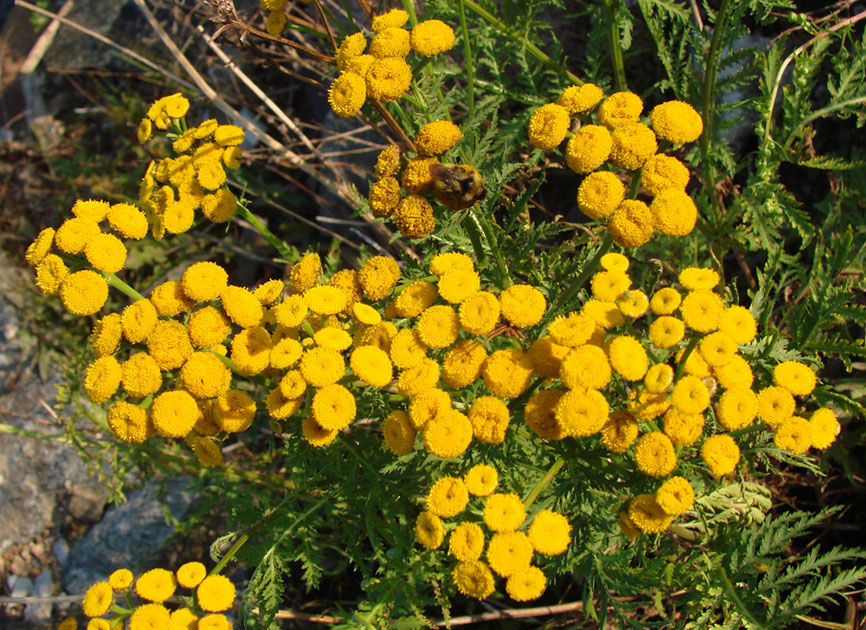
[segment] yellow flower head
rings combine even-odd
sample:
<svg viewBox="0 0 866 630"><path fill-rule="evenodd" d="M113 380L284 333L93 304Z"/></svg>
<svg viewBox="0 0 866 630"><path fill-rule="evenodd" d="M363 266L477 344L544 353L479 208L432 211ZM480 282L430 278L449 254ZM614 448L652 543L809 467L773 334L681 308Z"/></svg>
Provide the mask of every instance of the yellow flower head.
<svg viewBox="0 0 866 630"><path fill-rule="evenodd" d="M476 291L461 303L459 310L460 325L469 333L475 335L483 335L492 331L498 322L501 310L499 301L494 294L486 291ZM442 275L443 279L449 273L476 273L463 270L454 269Z"/></svg>
<svg viewBox="0 0 866 630"><path fill-rule="evenodd" d="M411 36L411 48L417 53L423 56L432 56L449 50L453 47L456 38L453 29L445 23L436 19L421 21L412 29Z"/></svg>
<svg viewBox="0 0 866 630"><path fill-rule="evenodd" d="M670 439L673 444L679 446L690 446L695 443L701 435L703 431L705 420L703 415L699 414L686 414L682 413L672 406L664 415L664 432Z"/></svg>
<svg viewBox="0 0 866 630"><path fill-rule="evenodd" d="M113 590L109 583L105 581L99 581L90 586L86 592L82 602L82 606L84 614L89 617L98 617L106 613L112 607L114 600L114 595Z"/></svg>
<svg viewBox="0 0 866 630"><path fill-rule="evenodd" d="M188 608L178 608L170 613L170 630L196 630L200 627L204 630L206 630L204 624L200 624L200 621L194 612ZM207 630L229 630L231 629L213 628L207 628ZM204 621L204 617L201 621Z"/></svg>
<svg viewBox="0 0 866 630"><path fill-rule="evenodd" d="M612 339L607 348L607 352L612 369L629 381L637 381L643 378L649 366L647 354L640 342L632 336L622 335Z"/></svg>
<svg viewBox="0 0 866 630"><path fill-rule="evenodd" d="M628 510L628 516L631 523L640 530L649 534L653 534L660 533L668 529L674 518L667 514L656 501L655 495L651 494L640 494L632 499L629 503Z"/></svg>
<svg viewBox="0 0 866 630"><path fill-rule="evenodd" d="M605 397L596 390L570 390L561 397L556 406L555 415L557 423L566 436L579 437L588 437L601 431L608 419L609 413L609 406Z"/></svg>
<svg viewBox="0 0 866 630"><path fill-rule="evenodd" d="M615 302L620 295L627 291L631 284L631 280L625 272L613 270L597 272L593 275L591 281L591 289L594 297L599 300L605 302Z"/></svg>
<svg viewBox="0 0 866 630"><path fill-rule="evenodd" d="M108 285L103 276L91 270L83 270L65 276L60 287L60 297L65 308L74 315L85 316L94 314L101 309L108 297Z"/></svg>
<svg viewBox="0 0 866 630"><path fill-rule="evenodd" d="M236 390L230 390L220 395L214 402L212 408L214 419L221 429L230 433L235 433L244 431L251 425L256 413L256 403L250 396L243 392Z"/></svg>
<svg viewBox="0 0 866 630"><path fill-rule="evenodd" d="M371 30L375 33L380 32L388 28L399 28L405 25L409 18L409 14L405 11L401 9L392 9L386 13L373 18L371 26Z"/></svg>
<svg viewBox="0 0 866 630"><path fill-rule="evenodd" d="M239 373L250 376L258 374L267 368L270 362L271 338L266 329L261 326L254 326L243 330L232 338L230 356Z"/></svg>
<svg viewBox="0 0 866 630"><path fill-rule="evenodd" d="M690 233L696 224L697 216L697 208L689 195L682 190L674 188L666 188L657 194L650 206L655 229L665 234L673 236L684 236Z"/></svg>
<svg viewBox="0 0 866 630"><path fill-rule="evenodd" d="M400 148L396 145L392 144L380 152L378 156L374 171L376 178L380 179L395 176L399 169L400 163Z"/></svg>
<svg viewBox="0 0 866 630"><path fill-rule="evenodd" d="M580 86L572 85L565 89L560 95L557 100L557 104L565 108L571 116L573 115L585 112L591 109L600 102L603 97L603 92L601 88L591 83L586 83Z"/></svg>
<svg viewBox="0 0 866 630"><path fill-rule="evenodd" d="M388 57L375 60L368 69L366 75L366 84L367 92L371 97L383 102L391 102L400 98L409 88L412 78L411 69L404 59L397 57Z"/></svg>
<svg viewBox="0 0 866 630"><path fill-rule="evenodd" d="M644 421L655 419L665 413L671 405L668 394L664 392L656 394L644 391L633 390L629 396L627 403L627 410L634 415L636 419Z"/></svg>
<svg viewBox="0 0 866 630"><path fill-rule="evenodd" d="M336 52L336 58L338 69L342 72L346 72L348 62L352 59L362 54L366 48L367 43L364 34L359 32L346 36L341 43Z"/></svg>
<svg viewBox="0 0 866 630"><path fill-rule="evenodd" d="M212 262L206 261L193 264L184 271L181 282L185 294L192 300L204 302L216 299L223 291L227 287L228 275L222 267Z"/></svg>
<svg viewBox="0 0 866 630"><path fill-rule="evenodd" d="M114 357L109 355L97 359L87 367L84 382L84 389L91 402L100 403L104 402L114 395L120 385L122 374L121 366Z"/></svg>
<svg viewBox="0 0 866 630"><path fill-rule="evenodd" d="M599 108L598 113L599 121L608 128L613 129L622 125L630 123L637 122L643 109L643 103L638 95L630 92L618 92L611 95L602 102Z"/></svg>
<svg viewBox="0 0 866 630"><path fill-rule="evenodd" d="M213 131L213 137L215 142L222 147L236 146L241 144L244 139L244 131L239 127L235 125L220 125Z"/></svg>
<svg viewBox="0 0 866 630"><path fill-rule="evenodd" d="M526 328L537 324L541 319L547 306L545 296L537 289L529 285L521 284L516 284L504 290L499 297L502 315L511 325L522 328Z"/></svg>
<svg viewBox="0 0 866 630"><path fill-rule="evenodd" d="M639 429L636 421L634 417L630 412L623 410L611 412L601 431L602 435L602 443L610 452L620 454L626 452L637 438Z"/></svg>
<svg viewBox="0 0 866 630"><path fill-rule="evenodd" d="M649 241L654 231L652 214L649 208L644 202L637 200L625 200L612 212L608 225L608 230L615 242L623 247L638 247Z"/></svg>
<svg viewBox="0 0 866 630"><path fill-rule="evenodd" d="M754 318L748 309L737 305L733 305L725 309L720 318L719 323L719 329L726 334L738 344L746 344L751 342L755 337L757 330L757 325Z"/></svg>
<svg viewBox="0 0 866 630"><path fill-rule="evenodd" d="M671 396L671 400L674 407L684 414L696 414L701 413L708 407L710 400L710 395L705 385L701 379L696 376L683 376L675 385Z"/></svg>
<svg viewBox="0 0 866 630"><path fill-rule="evenodd" d="M480 377L488 355L483 345L474 340L468 339L459 342L449 349L442 362L442 380L454 389L462 389L475 381Z"/></svg>
<svg viewBox="0 0 866 630"><path fill-rule="evenodd" d="M663 363L653 365L649 368L644 378L644 385L647 391L653 393L660 393L667 390L673 381L674 372L672 367Z"/></svg>
<svg viewBox="0 0 866 630"><path fill-rule="evenodd" d="M590 339L596 327L595 321L589 316L585 314L577 312L573 312L565 316L559 316L552 322L548 329L548 333L552 342L557 345L569 348L575 348L587 343Z"/></svg>
<svg viewBox="0 0 866 630"><path fill-rule="evenodd" d="M204 578L198 586L196 590L196 599L198 604L202 610L210 612L221 612L231 608L235 598L235 588L232 582L226 577L222 575L211 575Z"/></svg>
<svg viewBox="0 0 866 630"><path fill-rule="evenodd" d="M816 378L815 374L809 367L802 363L797 361L789 360L775 366L773 373L773 381L775 385L787 390L794 395L805 396L811 393L814 389L816 382Z"/></svg>
<svg viewBox="0 0 866 630"><path fill-rule="evenodd" d="M391 176L387 176L371 184L368 195L368 202L374 218L389 218L400 202L401 196L400 185L396 178ZM429 213L432 217L432 206Z"/></svg>
<svg viewBox="0 0 866 630"><path fill-rule="evenodd" d="M397 27L389 27L377 32L376 32L370 44L370 52L373 58L397 57L404 58L410 53L410 34L407 30Z"/></svg>
<svg viewBox="0 0 866 630"><path fill-rule="evenodd" d="M650 121L658 137L679 145L697 140L703 131L703 125L702 118L690 104L675 100L663 103L653 108L650 114Z"/></svg>
<svg viewBox="0 0 866 630"><path fill-rule="evenodd" d="M155 359L161 370L171 370L180 368L193 351L186 328L179 322L171 320L159 320L146 340L148 353Z"/></svg>
<svg viewBox="0 0 866 630"><path fill-rule="evenodd" d="M618 309L624 316L635 319L644 315L649 307L649 300L647 296L643 291L637 290L630 290L617 298L616 303Z"/></svg>
<svg viewBox="0 0 866 630"><path fill-rule="evenodd" d="M640 184L654 197L667 188L674 188L684 192L689 180L689 172L685 165L676 158L661 153L648 158L641 170L641 177Z"/></svg>
<svg viewBox="0 0 866 630"><path fill-rule="evenodd" d="M438 163L437 157L418 157L409 160L401 176L401 182L403 187L412 195L425 195L431 192L433 185L433 179L430 169L431 165Z"/></svg>
<svg viewBox="0 0 866 630"><path fill-rule="evenodd" d="M416 326L418 336L426 346L434 348L445 348L453 344L456 340L460 330L460 324L458 316L453 307L446 305L436 305L430 307L423 312L418 319Z"/></svg>
<svg viewBox="0 0 866 630"><path fill-rule="evenodd" d="M729 389L723 393L719 400L716 411L716 415L721 425L728 431L738 430L751 424L758 412L758 398L751 389L740 387Z"/></svg>
<svg viewBox="0 0 866 630"><path fill-rule="evenodd" d="M401 317L416 317L433 304L437 294L437 286L424 280L418 280L404 287L393 302L396 314Z"/></svg>
<svg viewBox="0 0 866 630"><path fill-rule="evenodd" d="M711 291L703 290L698 290L688 293L680 306L680 311L683 319L688 327L699 332L706 333L715 330L718 326L725 307L721 297Z"/></svg>
<svg viewBox="0 0 866 630"><path fill-rule="evenodd" d="M81 252L92 238L100 233L99 224L91 219L82 217L76 217L67 220L58 228L54 236L54 246L64 253L73 254L77 254Z"/></svg>
<svg viewBox="0 0 866 630"><path fill-rule="evenodd" d="M194 352L184 364L180 371L181 382L186 390L196 398L213 398L227 391L230 387L231 373L224 363L215 354L208 352Z"/></svg>
<svg viewBox="0 0 866 630"><path fill-rule="evenodd" d="M395 366L400 369L405 369L413 367L419 364L426 356L427 347L421 340L417 333L411 329L403 329L392 339L389 351L389 357Z"/></svg>
<svg viewBox="0 0 866 630"><path fill-rule="evenodd" d="M184 437L192 429L201 413L193 397L186 391L176 390L162 393L155 399L151 408L151 415L155 428L163 435L167 437Z"/></svg>
<svg viewBox="0 0 866 630"><path fill-rule="evenodd" d="M604 127L597 125L584 125L573 134L567 144L565 153L567 165L578 174L585 174L598 169L608 158L614 145L610 132Z"/></svg>
<svg viewBox="0 0 866 630"><path fill-rule="evenodd" d="M137 607L134 611L129 619L129 628L132 630L145 630L153 628L170 628L170 613L162 604L156 603L149 603Z"/></svg>
<svg viewBox="0 0 866 630"><path fill-rule="evenodd" d="M774 436L774 442L778 448L788 451L794 454L803 454L812 446L811 439L812 433L810 424L806 419L796 416L790 416L783 421L776 429Z"/></svg>
<svg viewBox="0 0 866 630"><path fill-rule="evenodd" d="M560 379L567 388L574 389L601 389L609 383L611 375L611 369L607 357L602 349L596 346L586 344L573 349L569 352L563 360L560 369Z"/></svg>
<svg viewBox="0 0 866 630"><path fill-rule="evenodd" d="M313 338L315 342L318 346L342 352L349 348L353 344L353 339L351 335L343 329L329 326L321 329L316 332Z"/></svg>
<svg viewBox="0 0 866 630"><path fill-rule="evenodd" d="M676 311L682 301L682 297L676 289L669 287L657 290L653 295L650 301L650 307L653 313L657 315L669 315Z"/></svg>
<svg viewBox="0 0 866 630"><path fill-rule="evenodd" d="M339 431L326 429L320 426L313 415L309 415L304 421L302 425L302 430L305 440L312 446L316 448L324 447L334 441L339 433Z"/></svg>
<svg viewBox="0 0 866 630"><path fill-rule="evenodd" d="M356 415L356 401L351 392L343 386L336 384L331 384L320 388L313 397L312 410L318 424L326 430L340 430L351 424Z"/></svg>
<svg viewBox="0 0 866 630"><path fill-rule="evenodd" d="M152 427L148 421L147 412L141 408L126 402L121 401L114 404L108 411L108 424L118 439L131 443L140 443L149 437Z"/></svg>
<svg viewBox="0 0 866 630"><path fill-rule="evenodd" d="M739 448L731 436L727 434L720 434L707 438L704 442L701 448L701 456L709 468L712 475L717 478L728 474L734 471L739 460L740 454Z"/></svg>
<svg viewBox="0 0 866 630"><path fill-rule="evenodd" d="M564 393L553 389L547 389L539 392L530 397L524 410L524 416L529 428L542 438L552 440L565 438L566 434L556 418L556 411L558 404Z"/></svg>
<svg viewBox="0 0 866 630"><path fill-rule="evenodd" d="M317 314L326 316L335 315L345 310L348 305L348 298L347 293L336 287L332 286L323 285L313 287L307 290L303 294L303 299L310 311Z"/></svg>
<svg viewBox="0 0 866 630"><path fill-rule="evenodd" d="M490 566L495 572L503 577L508 577L518 572L529 568L533 552L533 548L526 533L519 531L496 532L491 538L486 555L487 560Z"/></svg>
<svg viewBox="0 0 866 630"><path fill-rule="evenodd" d="M36 267L49 252L54 239L55 231L52 227L42 229L37 236L27 249L25 255L26 260L31 266Z"/></svg>
<svg viewBox="0 0 866 630"><path fill-rule="evenodd" d="M535 516L528 530L528 537L535 551L548 556L554 556L565 552L571 542L571 527L565 516L551 510L543 509Z"/></svg>
<svg viewBox="0 0 866 630"><path fill-rule="evenodd" d="M396 327L390 322L384 322L380 324L366 327L356 333L353 342L356 347L367 345L374 345L386 352L390 351L391 342L397 333Z"/></svg>
<svg viewBox="0 0 866 630"><path fill-rule="evenodd" d="M424 432L424 442L426 447L432 454L444 459L458 457L465 452L472 440L472 426L468 418L458 410L448 409L442 411L427 423Z"/></svg>
<svg viewBox="0 0 866 630"><path fill-rule="evenodd" d="M306 382L315 387L322 387L333 384L340 380L345 372L345 361L340 353L331 349L320 347L316 347L307 351L301 358L299 370Z"/></svg>
<svg viewBox="0 0 866 630"><path fill-rule="evenodd" d="M103 221L106 217L110 209L109 203L102 200L85 200L77 199L71 210L74 216L88 219L97 223Z"/></svg>
<svg viewBox="0 0 866 630"><path fill-rule="evenodd" d="M483 550L485 539L483 531L478 524L470 522L461 522L452 532L449 541L449 554L460 562L474 561L479 559Z"/></svg>
<svg viewBox="0 0 866 630"><path fill-rule="evenodd" d="M474 265L472 259L467 255L461 252L446 252L435 255L430 262L429 267L430 273L440 277L451 269L456 267L470 271L474 271Z"/></svg>
<svg viewBox="0 0 866 630"><path fill-rule="evenodd" d="M206 567L200 562L188 562L176 570L176 578L179 585L185 588L194 588L200 584L207 574Z"/></svg>
<svg viewBox="0 0 866 630"><path fill-rule="evenodd" d="M385 256L377 256L369 259L359 271L359 281L368 299L374 301L381 300L389 294L400 278L400 269L397 263L393 258Z"/></svg>
<svg viewBox="0 0 866 630"><path fill-rule="evenodd" d="M387 353L375 346L361 346L353 351L350 360L350 365L356 376L369 385L379 388L384 387L392 381L392 365Z"/></svg>
<svg viewBox="0 0 866 630"><path fill-rule="evenodd" d="M489 391L499 398L515 398L519 396L529 387L532 377L532 364L527 355L517 348L509 348L507 349L499 350L487 357L482 368L482 374L484 382Z"/></svg>
<svg viewBox="0 0 866 630"><path fill-rule="evenodd" d="M677 461L672 442L664 432L655 431L644 435L638 440L634 455L636 464L639 470L645 474L654 477L663 477L669 474L676 465Z"/></svg>
<svg viewBox="0 0 866 630"><path fill-rule="evenodd" d="M266 409L270 417L279 420L285 419L294 414L303 406L305 401L300 398L290 398L285 396L282 387L278 387L270 391L266 399Z"/></svg>
<svg viewBox="0 0 866 630"><path fill-rule="evenodd" d="M331 85L328 92L328 101L335 114L342 118L350 118L356 115L361 109L366 99L367 85L363 77L352 72L343 72Z"/></svg>
<svg viewBox="0 0 866 630"><path fill-rule="evenodd" d="M463 511L468 503L469 497L468 491L462 479L456 477L442 476L434 483L426 497L425 504L427 511L442 518L451 518Z"/></svg>
<svg viewBox="0 0 866 630"><path fill-rule="evenodd" d="M814 412L808 422L809 426L810 440L812 447L822 450L828 448L835 440L841 428L835 414L832 410L825 408L821 408Z"/></svg>
<svg viewBox="0 0 866 630"><path fill-rule="evenodd" d="M309 289L316 286L318 277L322 270L320 258L317 253L313 252L305 255L299 262L292 266L290 273L290 287L293 294L302 294Z"/></svg>
<svg viewBox="0 0 866 630"><path fill-rule="evenodd" d="M154 602L159 603L163 602L174 594L177 585L174 574L170 571L161 568L157 568L147 572L140 576L135 585L135 589L137 594L144 599Z"/></svg>
<svg viewBox="0 0 866 630"><path fill-rule="evenodd" d="M62 259L58 256L54 254L46 254L38 264L36 270L36 285L45 295L57 295L60 291L64 281L68 275L68 270Z"/></svg>
<svg viewBox="0 0 866 630"><path fill-rule="evenodd" d="M133 575L130 569L122 568L116 570L109 575L108 582L114 591L120 591L128 589L132 585Z"/></svg>
<svg viewBox="0 0 866 630"><path fill-rule="evenodd" d="M437 549L442 543L444 539L444 526L440 518L430 512L424 511L417 517L415 527L415 537L417 542L424 547L429 550Z"/></svg>
<svg viewBox="0 0 866 630"><path fill-rule="evenodd" d="M510 420L510 414L507 406L500 399L489 396L479 396L472 404L468 413L468 417L473 427L474 437L480 441L490 444L499 444L503 442Z"/></svg>
<svg viewBox="0 0 866 630"><path fill-rule="evenodd" d="M443 390L435 388L431 388L423 391L412 397L408 409L409 417L413 427L418 430L424 429L429 421L436 417L439 413L449 410L452 406L452 402L449 394Z"/></svg>
<svg viewBox="0 0 866 630"><path fill-rule="evenodd" d="M512 574L508 578L506 584L506 591L510 597L516 601L522 602L537 599L542 595L546 586L546 578L543 572L538 567L530 566Z"/></svg>
<svg viewBox="0 0 866 630"><path fill-rule="evenodd" d="M492 494L498 485L498 472L492 466L484 464L477 464L470 469L464 476L464 481L468 491L471 495L484 497Z"/></svg>
<svg viewBox="0 0 866 630"><path fill-rule="evenodd" d="M247 328L257 325L261 321L263 314L263 310L260 302L249 290L243 287L233 286L227 286L220 295L223 308L230 319L233 322L242 328Z"/></svg>
<svg viewBox="0 0 866 630"><path fill-rule="evenodd" d="M656 492L655 497L658 504L668 515L675 516L681 514L692 507L694 500L694 492L689 482L684 477L678 476L674 476L665 481Z"/></svg>
<svg viewBox="0 0 866 630"><path fill-rule="evenodd" d="M393 453L397 455L407 455L413 448L416 435L416 431L406 412L397 410L392 412L385 418L382 428L383 437L388 448Z"/></svg>
<svg viewBox="0 0 866 630"><path fill-rule="evenodd" d="M628 170L635 170L641 167L656 151L658 147L656 137L651 129L642 123L634 122L620 125L615 128L612 134L612 143L610 159L616 165Z"/></svg>
<svg viewBox="0 0 866 630"><path fill-rule="evenodd" d="M753 381L753 374L749 363L742 357L738 355L734 355L729 363L713 370L714 375L719 383L724 388L729 389L739 387L751 388Z"/></svg>
<svg viewBox="0 0 866 630"><path fill-rule="evenodd" d="M188 297L183 290L181 282L177 281L166 281L156 287L153 291L149 300L159 315L165 317L174 317L182 313L188 312L194 307L195 302Z"/></svg>
<svg viewBox="0 0 866 630"><path fill-rule="evenodd" d="M237 209L238 203L237 197L229 190L224 187L211 194L204 195L201 200L201 208L202 212L207 219L215 223L224 223L229 221L234 215Z"/></svg>
<svg viewBox="0 0 866 630"><path fill-rule="evenodd" d="M590 218L597 219L610 215L622 202L625 196L625 188L622 182L612 171L597 171L589 174L581 183L578 189L577 198L578 206L583 213Z"/></svg>
<svg viewBox="0 0 866 630"><path fill-rule="evenodd" d="M452 571L452 579L459 592L464 595L480 600L485 599L495 591L495 582L494 577L487 564L479 560L460 561Z"/></svg>
<svg viewBox="0 0 866 630"><path fill-rule="evenodd" d="M452 269L441 276L438 285L438 293L444 300L453 304L459 304L465 301L480 291L480 277L476 272L457 269Z"/></svg>
<svg viewBox="0 0 866 630"><path fill-rule="evenodd" d="M221 343L231 333L231 324L227 316L220 310L212 306L208 306L192 312L188 324L188 333L193 344L198 347L211 348Z"/></svg>
<svg viewBox="0 0 866 630"><path fill-rule="evenodd" d="M433 213L432 205L424 198L418 195L412 194L400 200L394 212L394 221L397 228L404 237L411 238L423 238L432 233L435 228L436 223Z"/></svg>
<svg viewBox="0 0 866 630"><path fill-rule="evenodd" d="M519 496L514 493L495 493L489 495L485 501L483 516L485 524L493 531L499 533L513 532L523 523L526 518L525 508Z"/></svg>
<svg viewBox="0 0 866 630"><path fill-rule="evenodd" d="M564 140L569 128L569 115L567 110L562 106L552 103L548 103L534 111L530 118L528 131L530 143L535 147L544 150L548 150L556 147Z"/></svg>

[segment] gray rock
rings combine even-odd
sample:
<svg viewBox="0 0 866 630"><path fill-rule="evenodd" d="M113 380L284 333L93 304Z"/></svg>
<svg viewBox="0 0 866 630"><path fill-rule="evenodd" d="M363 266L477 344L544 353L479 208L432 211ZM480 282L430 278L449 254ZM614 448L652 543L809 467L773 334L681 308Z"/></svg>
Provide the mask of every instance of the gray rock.
<svg viewBox="0 0 866 630"><path fill-rule="evenodd" d="M137 574L152 562L166 540L174 531L174 527L166 523L163 507L157 497L158 482L151 481L141 489L127 493L127 503L111 507L106 510L100 522L95 525L78 541L71 547L64 579L64 591L73 594L84 593L92 583L106 578L113 571L120 568L128 568ZM167 507L173 517L179 520L183 519L194 505L195 496L189 489L190 481L187 477L166 481L164 498Z"/></svg>
<svg viewBox="0 0 866 630"><path fill-rule="evenodd" d="M69 546L66 540L61 538L56 540L52 548L52 552L57 563L61 568L65 568L69 555Z"/></svg>
<svg viewBox="0 0 866 630"><path fill-rule="evenodd" d="M25 608L25 620L34 624L43 624L49 622L51 618L52 606L50 602L34 603L28 604ZM53 595L53 583L51 572L47 570L43 570L34 582L34 590L33 595L36 597L47 598Z"/></svg>
<svg viewBox="0 0 866 630"><path fill-rule="evenodd" d="M33 590L33 583L31 579L26 577L15 575L8 576L7 585L10 590L10 595L13 597L25 597L30 595Z"/></svg>
<svg viewBox="0 0 866 630"><path fill-rule="evenodd" d="M70 488L71 496L68 507L69 512L74 518L87 523L98 523L109 497L109 492L107 486L95 480L87 480L82 483L76 484Z"/></svg>

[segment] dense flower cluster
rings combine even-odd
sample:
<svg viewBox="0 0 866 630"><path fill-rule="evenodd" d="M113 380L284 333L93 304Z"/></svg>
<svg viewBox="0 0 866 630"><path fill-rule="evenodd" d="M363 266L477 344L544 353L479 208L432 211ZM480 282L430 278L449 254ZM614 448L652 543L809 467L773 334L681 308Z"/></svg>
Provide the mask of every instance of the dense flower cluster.
<svg viewBox="0 0 866 630"><path fill-rule="evenodd" d="M149 108L138 129L138 139L143 144L152 138L154 126L157 130L174 130L169 135L174 156L151 161L140 183L139 205L146 213L153 237L159 241L166 233L175 234L191 229L198 209L210 222L221 223L229 221L237 209L238 199L226 186L226 169L239 169L242 152L240 146L244 139L244 130L234 125L220 125L215 119L209 119L194 127L187 127L185 115L189 107L188 99L176 94L158 100Z"/></svg>
<svg viewBox="0 0 866 630"><path fill-rule="evenodd" d="M435 229L434 207L430 201L434 198L451 211L466 209L472 206L484 196L486 190L480 175L473 165L453 165L440 163L437 157L451 149L462 139L463 135L459 127L448 120L439 120L430 123L421 128L414 139L419 154L403 163L400 149L395 145L390 145L379 154L375 168L376 179L370 186L368 197L369 206L374 217L393 220L401 234L408 238L424 238Z"/></svg>
<svg viewBox="0 0 866 630"><path fill-rule="evenodd" d="M373 36L369 44L369 52L365 53L368 42L364 33L358 32L345 37L336 52L336 62L339 74L330 87L328 97L331 108L339 117L348 118L356 115L362 108L368 96L382 102L396 101L409 89L412 79L412 71L406 59L411 51L424 57L432 56L451 49L455 41L455 35L452 28L439 20L428 20L420 22L410 31L403 28L410 17L405 10L393 9L387 13L373 19L372 28Z"/></svg>
<svg viewBox="0 0 866 630"><path fill-rule="evenodd" d="M499 477L495 467L478 463L462 477L444 476L437 479L426 496L425 509L417 518L415 528L416 541L426 549L435 550L442 546L448 526L449 534L448 552L457 562L452 571L452 578L458 592L477 599L485 599L495 591L495 574L506 579L505 590L515 601L527 601L539 598L546 587L546 576L532 561L535 555L554 556L565 552L571 542L571 527L566 517L549 509L540 510L524 527L528 517L523 503L515 493L496 493ZM464 512L482 513L481 522L470 517L452 526L443 522ZM483 498L476 510L468 510L475 497Z"/></svg>
<svg viewBox="0 0 866 630"><path fill-rule="evenodd" d="M639 122L644 104L638 95L628 92L617 92L605 98L601 89L591 84L566 88L556 102L543 105L531 115L528 132L530 143L537 148L548 150L558 147L569 134L572 116L578 116L583 124L569 137L565 152L567 166L584 177L578 189L577 202L582 213L593 219L606 219L608 231L615 242L624 247L637 247L647 242L655 231L674 236L685 236L691 232L697 221L697 208L686 191L690 171L677 158L658 152L658 138L677 144L692 142L700 136L703 128L701 117L689 104L677 101L666 102L654 108L649 116L650 125ZM638 192L638 181L652 201L626 198L626 187L622 180L631 181L633 192ZM610 170L599 170L607 164Z"/></svg>
<svg viewBox="0 0 866 630"><path fill-rule="evenodd" d="M227 578L218 574L208 575L205 566L199 562L188 562L173 572L159 567L141 574L136 581L132 572L127 569L117 569L104 581L96 582L87 589L82 601L83 614L89 618L87 629L94 630L125 627L134 630L157 628L195 628L211 630L231 630L232 624L224 613L232 608L236 594L234 584ZM62 623L75 627L74 618L69 618ZM140 601L134 604L133 595Z"/></svg>

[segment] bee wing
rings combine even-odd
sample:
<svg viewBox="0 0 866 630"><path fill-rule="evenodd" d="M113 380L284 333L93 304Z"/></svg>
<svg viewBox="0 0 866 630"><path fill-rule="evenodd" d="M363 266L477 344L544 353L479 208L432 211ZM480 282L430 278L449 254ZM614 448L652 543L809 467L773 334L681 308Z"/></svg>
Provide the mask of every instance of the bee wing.
<svg viewBox="0 0 866 630"><path fill-rule="evenodd" d="M429 170L432 177L436 180L440 182L446 187L456 191L460 191L461 187L460 179L454 169L435 162L429 166Z"/></svg>

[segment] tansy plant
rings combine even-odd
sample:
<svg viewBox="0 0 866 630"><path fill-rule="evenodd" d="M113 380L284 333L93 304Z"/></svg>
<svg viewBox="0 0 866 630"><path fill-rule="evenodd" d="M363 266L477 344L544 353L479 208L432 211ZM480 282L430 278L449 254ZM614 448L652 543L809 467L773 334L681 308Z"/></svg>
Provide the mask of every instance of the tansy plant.
<svg viewBox="0 0 866 630"><path fill-rule="evenodd" d="M655 606L653 627L783 627L864 578L861 551L837 549L784 561L780 554L822 516L773 512L765 480L787 465L818 471L822 452L847 439L839 420L860 403L834 389L813 341L843 334L818 305L809 306L812 326L801 347L792 344L771 290L785 253L776 249L749 291L731 277L727 256L744 264L719 203L713 83L705 76L702 102L676 81L673 101L647 86L643 98L625 86L622 33L631 18L625 8L606 2L592 9L610 40L614 76L576 77L528 38L537 31L528 8L517 28L505 24L483 5L433 2L422 20L411 3L380 13L361 3L370 21L334 22L330 7L314 0L324 51L291 44L326 65L322 85L334 115L371 121L383 134L364 196L352 196L358 213L390 234L392 248L342 265L314 249L298 255L255 215L230 178L244 173L243 128L200 115L195 102L178 93L155 100L138 125L138 142L164 148L144 169L136 204L78 199L58 228L45 227L25 253L40 289L76 316L94 319L87 363L78 378L87 398L104 411L93 419L130 456L194 468L215 494L236 499L225 536L213 546L214 570L197 561L134 576L121 568L88 589L81 604L90 628L226 628L236 589L220 570L238 560L254 571L238 614L240 622L270 626L289 602L287 575L300 565L307 589L330 589L329 566L351 566L361 579L336 621L352 627L420 627L488 600L509 616L530 600L547 606L567 596L591 623L639 626L636 606ZM182 233L240 219L255 228L289 266L283 277L243 284L221 258L182 262L171 277L141 293L123 279L129 254L142 239L169 240ZM217 14L225 26L282 46L283 35L314 24L285 2L261 0L263 32L219 4ZM543 180L560 176L567 206L550 207ZM716 73L724 35L712 33L704 72ZM663 38L658 15L639 1L653 37ZM497 51L512 52L523 73L508 73ZM715 16L717 30L735 15L725 1ZM822 287L827 300L840 296L831 278ZM826 269L844 266L828 254ZM663 1L674 16L686 9ZM693 71L679 68L687 87Z"/></svg>

